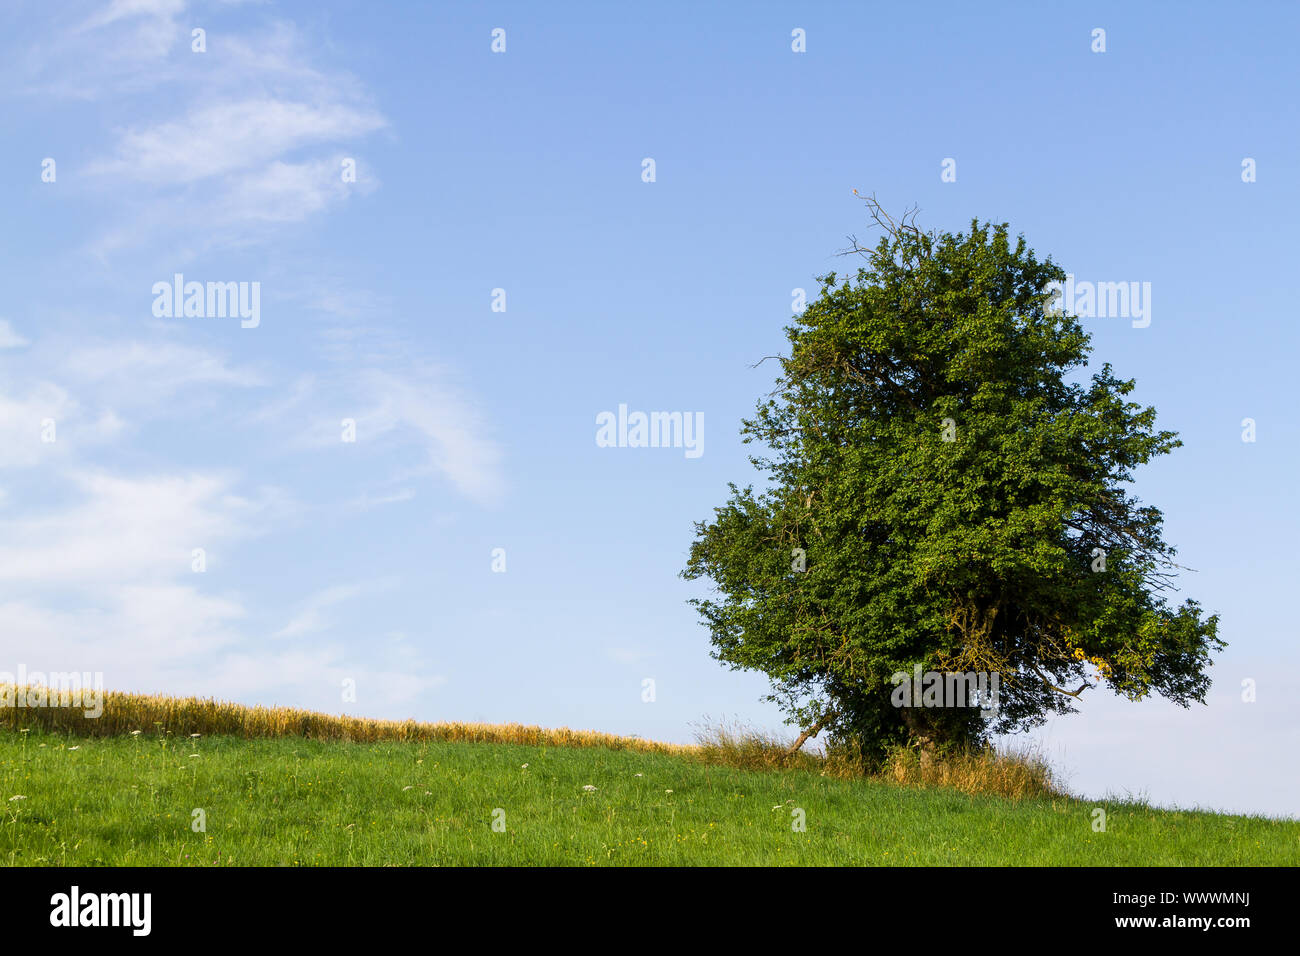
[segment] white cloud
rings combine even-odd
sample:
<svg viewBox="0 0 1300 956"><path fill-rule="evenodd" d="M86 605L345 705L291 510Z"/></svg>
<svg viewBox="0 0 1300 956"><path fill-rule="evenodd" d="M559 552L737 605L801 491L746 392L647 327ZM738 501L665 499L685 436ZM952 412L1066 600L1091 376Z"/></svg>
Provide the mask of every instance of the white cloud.
<svg viewBox="0 0 1300 956"><path fill-rule="evenodd" d="M285 627L276 632L274 636L278 638L294 637L327 629L329 624L324 613L330 608L345 601L355 598L375 589L373 585L355 584L357 585L340 585L321 590L309 597L298 612Z"/></svg>
<svg viewBox="0 0 1300 956"><path fill-rule="evenodd" d="M0 467L28 467L62 457L75 442L79 430L74 427L79 420L79 407L67 391L49 383L43 383L32 387L22 396L11 396L0 392ZM54 421L54 443L42 442L42 424L46 419Z"/></svg>
<svg viewBox="0 0 1300 956"><path fill-rule="evenodd" d="M33 587L75 586L81 589L123 586L133 583L164 583L189 573L193 548L215 549L224 543L252 534L273 508L274 499L251 500L235 494L229 477L210 474L173 475L127 478L96 471L76 470L68 476L78 496L74 504L0 520L0 579Z"/></svg>
<svg viewBox="0 0 1300 956"><path fill-rule="evenodd" d="M380 403L357 421L357 428L375 426L380 434L403 427L411 428L424 439L432 469L445 477L465 496L481 503L491 503L503 496L506 485L499 446L488 438L485 420L467 401L444 386L427 381L418 383L371 368L362 379Z"/></svg>
<svg viewBox="0 0 1300 956"><path fill-rule="evenodd" d="M276 508L235 493L233 479L215 474L134 478L79 471L71 476L77 500L20 517L0 518L0 577L18 597L0 601L0 670L101 671L109 689L235 697L273 693L281 700L338 711L340 682L346 677L367 688L370 713L401 705L444 682L413 650L370 646L361 667L338 645L295 646L293 640L324 629L327 608L390 584L384 580L330 588L312 596L273 646L258 638L239 595L205 593L211 579L192 571L191 548L207 545L219 556L239 541L276 525Z"/></svg>
<svg viewBox="0 0 1300 956"><path fill-rule="evenodd" d="M120 137L114 158L92 165L90 172L114 178L123 177L154 184L183 184L215 176L262 168L264 178L277 175L271 161L303 146L352 139L382 128L386 122L375 112L338 103L311 104L264 97L237 102L226 102L197 108L182 119L126 132Z"/></svg>
<svg viewBox="0 0 1300 956"><path fill-rule="evenodd" d="M84 22L81 29L94 29L126 19L144 18L170 22L187 7L185 0L113 0Z"/></svg>
<svg viewBox="0 0 1300 956"><path fill-rule="evenodd" d="M392 494L372 496L367 492L349 502L349 506L357 510L366 511L386 505L406 502L415 499L415 491L406 487Z"/></svg>
<svg viewBox="0 0 1300 956"><path fill-rule="evenodd" d="M342 181L342 157L295 164L276 161L258 171L238 177L232 184L219 209L214 210L214 217L224 222L258 221L271 223L300 221L323 210L331 204L345 200L353 188L364 193L374 188L374 180L366 180L356 186L350 186Z"/></svg>
<svg viewBox="0 0 1300 956"><path fill-rule="evenodd" d="M57 420L64 417L74 404L66 391L46 384L24 397L12 398L0 392L0 466L32 465L43 459L45 450L40 440L41 420L48 418Z"/></svg>
<svg viewBox="0 0 1300 956"><path fill-rule="evenodd" d="M398 707L444 682L414 650L371 645L360 667L341 645L294 645L294 640L325 629L327 608L389 585L385 580L329 588L311 596L272 646L258 638L239 595L205 593L211 579L192 570L191 548L206 545L218 558L241 541L276 525L275 499L256 501L236 493L230 476L197 474L131 478L97 472L73 472L74 501L17 517L0 518L0 579L23 598L0 599L0 670L101 671L109 689L234 697L274 693L280 701L338 711L341 680L350 678L367 689L369 713Z"/></svg>
<svg viewBox="0 0 1300 956"><path fill-rule="evenodd" d="M297 378L286 395L278 400L274 399L261 403L257 410L250 415L250 421L254 423L264 423L281 421L291 414L315 394L315 377L309 374Z"/></svg>
<svg viewBox="0 0 1300 956"><path fill-rule="evenodd" d="M73 186L122 208L85 239L85 251L102 259L137 246L184 244L209 249L267 241L267 231L320 214L351 195L375 189L378 179L367 168L354 183L343 183L340 163L345 156L364 168L356 151L361 139L387 127L387 119L369 102L363 85L344 69L315 65L332 47L317 37L304 39L295 25L254 9L238 28L229 20L202 55L190 51L189 30L204 18L189 16L182 0L116 0L84 14L37 23L22 56L0 66L0 88L38 98L43 105L62 97L113 101L114 107L134 97L128 124L104 133L90 126L78 130L90 161L69 179ZM124 114L106 109L105 117ZM196 237L195 223L205 226Z"/></svg>
<svg viewBox="0 0 1300 956"><path fill-rule="evenodd" d="M18 348L29 344L27 340L20 335L15 331L7 320L0 319L0 349Z"/></svg>
<svg viewBox="0 0 1300 956"><path fill-rule="evenodd" d="M20 356L6 357L0 368L8 389L0 392L0 468L63 463L83 457L91 450L121 439L128 425L117 410L130 409L134 417L176 417L193 408L187 399L204 397L198 391L205 388L249 388L266 384L262 373L249 368L232 366L224 356L207 350L170 343L129 342L115 345L99 344L77 347L56 338L41 342ZM45 380L41 376L55 367L72 389ZM53 421L54 442L44 441L44 422Z"/></svg>
<svg viewBox="0 0 1300 956"><path fill-rule="evenodd" d="M278 383L263 340L239 339L233 349L250 345L256 367L176 339L206 334L178 326L159 330L155 340L135 326L125 342L113 339L107 323L76 316L76 338L56 340L44 315L43 331L34 345L0 319L0 467L31 469L5 476L0 530L0 671L23 661L34 670L103 670L108 687L224 697L273 694L281 701L338 710L340 681L356 679L368 711L397 705L443 682L413 647L359 633L329 645L320 634L344 636L331 615L384 582L325 588L295 607L260 573L283 568L248 548L253 538L284 534L296 509L274 490L251 488L244 476L260 463L240 458L229 471L158 462L155 438L187 446L184 426L219 436L211 418L194 414L221 401L228 416L263 433L293 417L309 421L335 400L335 384L359 407L382 407L383 380L357 383L351 369L324 376L320 392L306 372L296 389ZM102 255L140 249L166 275L221 246L245 248L278 235L285 225L316 217L378 182L356 151L388 123L350 73L319 61L337 51L326 38L301 39L297 27L256 8L209 31L207 54L190 53L188 32L214 11L206 4L192 17L184 0L74 1L49 17L0 18L24 34L10 57L0 58L0 87L5 97L27 96L51 128L73 123L84 164L59 180L87 210L86 246ZM461 438L430 404L464 402L450 392L413 387L398 413L408 443L438 448L446 472L464 477L488 457L473 435ZM345 308L353 290L329 276L323 284L300 282L326 303ZM261 414L223 404L251 388L265 388L272 398ZM61 96L94 101L103 108L59 115ZM303 595L315 586L308 568L283 569ZM342 158L357 159L361 180L344 184ZM208 573L191 571L192 550L206 548ZM126 432L118 412L159 426ZM40 442L41 421L56 420L57 442ZM112 264L115 274L150 275L136 263ZM256 436L232 442L242 451L259 450ZM195 442L199 456L211 452L210 443ZM60 174L77 159L60 159Z"/></svg>
<svg viewBox="0 0 1300 956"><path fill-rule="evenodd" d="M61 364L62 370L81 387L90 391L101 401L111 405L143 406L159 410L162 403L181 392L202 387L228 387L247 388L264 384L264 377L252 369L231 367L224 356L204 349L171 343L127 342L119 344L96 345L72 350Z"/></svg>
<svg viewBox="0 0 1300 956"><path fill-rule="evenodd" d="M257 531L267 519L267 507L233 493L231 478L214 475L165 476L133 478L75 469L66 473L72 499L0 519L0 577L12 587L20 586L25 598L0 605L0 646L10 661L22 661L37 669L47 659L75 670L100 670L107 674L149 674L236 643L239 635L230 626L245 613L237 599L200 593L190 560L193 547L216 549Z"/></svg>
<svg viewBox="0 0 1300 956"><path fill-rule="evenodd" d="M176 20L186 8L186 0L113 0L108 5L92 15L81 24L76 32L85 33L116 25L121 28L116 32L114 54L120 55L126 48L135 58L156 59L165 56L176 44L182 33L182 27Z"/></svg>
<svg viewBox="0 0 1300 956"><path fill-rule="evenodd" d="M425 466L386 477L390 482L431 475L449 481L458 493L482 505L495 505L504 496L507 487L501 446L491 437L488 422L464 393L444 381L445 373L427 366L416 369L376 368L297 380L291 396L254 414L257 421L277 421L289 431L288 441L307 447L337 448L340 442L340 422L345 418L356 420L357 444L392 448L414 445L423 451ZM327 416L319 413L323 403L332 410ZM347 352L334 356L339 362L347 361Z"/></svg>
<svg viewBox="0 0 1300 956"><path fill-rule="evenodd" d="M377 437L409 430L419 437L425 446L431 470L449 480L461 494L483 504L494 503L505 493L505 483L500 447L488 437L486 422L467 400L448 387L431 380L412 381L390 372L370 369L360 375L361 385L375 403L356 417L359 436L372 435Z"/></svg>
<svg viewBox="0 0 1300 956"><path fill-rule="evenodd" d="M224 654L209 673L188 675L176 692L226 697L233 695L255 695L263 699L272 694L282 703L287 695L298 705L333 712L352 710L371 716L398 718L409 716L407 708L417 697L446 683L446 676L430 671L426 661L411 649L389 648L383 655L370 653L362 666L341 645L333 644L300 649L246 651ZM340 691L345 680L353 682L358 690L358 702L353 706L344 706Z"/></svg>
<svg viewBox="0 0 1300 956"><path fill-rule="evenodd" d="M30 670L103 671L106 687L114 689L161 683L163 673L187 662L201 669L200 655L207 658L238 642L238 635L230 628L245 612L235 600L203 595L193 587L181 585L130 586L86 602L84 606L48 606L28 600L0 602L0 669L12 672L20 662Z"/></svg>
<svg viewBox="0 0 1300 956"><path fill-rule="evenodd" d="M0 65L0 79L6 92L36 96L47 102L60 97L95 101L113 95L169 86L175 82L177 70L168 61L172 53L184 49L188 54L188 29L178 20L186 8L185 0L114 0L105 4L70 1L56 8L46 4L53 16L44 21L26 16L22 21L29 34L19 48Z"/></svg>
<svg viewBox="0 0 1300 956"><path fill-rule="evenodd" d="M400 717L410 701L445 682L414 649L400 647L372 648L362 665L340 644L294 647L249 640L236 629L246 612L236 600L200 594L193 586L129 587L94 607L74 610L48 608L22 601L0 601L0 669L14 673L21 663L28 671L102 672L105 689L237 699L246 697L337 712L343 709L340 690L345 679L354 681L362 697L362 709L370 715Z"/></svg>

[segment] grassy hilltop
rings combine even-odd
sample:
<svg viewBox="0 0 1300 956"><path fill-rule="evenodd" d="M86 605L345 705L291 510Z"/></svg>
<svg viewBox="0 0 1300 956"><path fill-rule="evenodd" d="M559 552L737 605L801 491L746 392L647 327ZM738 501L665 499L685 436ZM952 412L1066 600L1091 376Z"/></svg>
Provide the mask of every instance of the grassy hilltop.
<svg viewBox="0 0 1300 956"><path fill-rule="evenodd" d="M1151 808L1138 803L1078 800L1047 791L1014 797L835 775L811 756L783 769L746 769L724 763L757 765L734 749L682 747L580 732L464 724L383 723L189 700L108 695L104 717L91 722L72 709L0 710L0 860L13 865L842 865L1245 865L1300 863L1300 822ZM1093 810L1106 809L1106 832L1093 832Z"/></svg>

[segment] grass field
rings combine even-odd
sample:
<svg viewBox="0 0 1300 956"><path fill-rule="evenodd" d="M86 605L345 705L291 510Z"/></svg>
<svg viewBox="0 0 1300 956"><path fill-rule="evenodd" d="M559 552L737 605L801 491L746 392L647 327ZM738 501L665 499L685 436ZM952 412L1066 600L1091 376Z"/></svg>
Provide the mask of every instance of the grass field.
<svg viewBox="0 0 1300 956"><path fill-rule="evenodd" d="M164 732L92 737L34 729L0 729L0 860L15 865L737 865L1300 865L1300 822L1153 809L1137 804L1044 797L1015 800L938 788L905 787L870 779L838 779L806 770L751 771L702 763L685 753L449 741L379 741L174 736ZM1093 809L1106 809L1106 832L1093 832ZM192 830L195 809L204 811L206 832Z"/></svg>

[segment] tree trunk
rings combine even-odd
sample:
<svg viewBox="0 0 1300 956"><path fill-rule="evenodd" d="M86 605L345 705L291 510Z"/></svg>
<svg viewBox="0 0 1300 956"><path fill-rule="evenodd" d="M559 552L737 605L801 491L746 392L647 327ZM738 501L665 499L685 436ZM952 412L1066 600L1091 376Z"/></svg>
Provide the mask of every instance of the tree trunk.
<svg viewBox="0 0 1300 956"><path fill-rule="evenodd" d="M834 717L834 712L829 712L820 719L810 728L802 733L786 753L787 757L792 756L797 753L806 741L814 736L821 731L828 722Z"/></svg>

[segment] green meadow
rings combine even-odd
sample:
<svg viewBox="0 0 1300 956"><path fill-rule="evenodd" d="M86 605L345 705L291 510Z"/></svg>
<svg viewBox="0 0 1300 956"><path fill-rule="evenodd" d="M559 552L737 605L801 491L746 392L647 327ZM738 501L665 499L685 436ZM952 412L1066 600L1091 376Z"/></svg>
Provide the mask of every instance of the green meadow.
<svg viewBox="0 0 1300 956"><path fill-rule="evenodd" d="M867 779L839 779L806 769L745 770L705 763L688 755L583 747L437 741L365 743L285 737L257 739L160 735L76 736L35 728L0 730L0 859L11 865L313 866L318 865L650 865L941 865L1295 865L1300 863L1300 822L1152 808L1133 802L1033 797L1018 800ZM1105 809L1105 832L1094 830L1094 809Z"/></svg>

